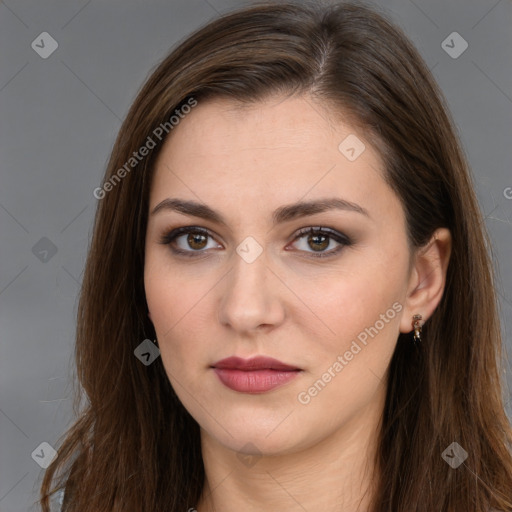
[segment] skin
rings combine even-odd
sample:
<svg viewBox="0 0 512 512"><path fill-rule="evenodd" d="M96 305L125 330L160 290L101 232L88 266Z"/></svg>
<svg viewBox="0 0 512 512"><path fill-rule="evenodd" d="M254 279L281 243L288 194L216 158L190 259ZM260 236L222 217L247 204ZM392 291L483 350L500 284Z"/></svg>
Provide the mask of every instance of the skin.
<svg viewBox="0 0 512 512"><path fill-rule="evenodd" d="M412 316L418 312L427 321L443 296L451 244L449 231L440 228L426 247L411 254L407 242L404 212L397 196L384 180L382 160L363 135L342 120L334 121L313 97L273 97L243 109L225 98L201 103L179 123L165 143L157 162L150 192L150 212L166 198L200 201L222 215L226 225L164 208L149 216L146 239L145 288L150 318L154 324L165 370L180 400L200 426L206 481L200 504L189 504L200 512L216 511L311 510L356 512L366 510L372 491L371 481L376 435L384 405L387 369L400 332L412 332ZM267 355L303 370L291 382L262 394L239 393L224 386L210 367L215 361L234 355L245 358ZM370 216L337 208L272 225L272 212L285 204L339 197L365 208ZM401 307L367 343L338 373L331 369L339 356L345 354L359 334L381 319L395 302ZM194 258L176 254L160 238L180 226L201 226L213 235L190 247L186 234L174 241L174 246L195 253ZM354 242L346 247L334 240L296 234L299 229L310 226L330 228L347 236ZM337 147L350 134L355 134L367 147L355 161L349 161ZM264 251L249 264L235 250L246 237L253 237ZM330 367L334 377L305 405L298 400ZM341 251L326 258L314 258L317 253L337 250Z"/></svg>

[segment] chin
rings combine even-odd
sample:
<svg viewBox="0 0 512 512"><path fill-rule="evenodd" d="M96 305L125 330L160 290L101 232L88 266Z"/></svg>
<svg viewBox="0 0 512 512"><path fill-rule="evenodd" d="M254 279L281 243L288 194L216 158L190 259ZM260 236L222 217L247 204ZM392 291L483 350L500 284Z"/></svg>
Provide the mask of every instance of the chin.
<svg viewBox="0 0 512 512"><path fill-rule="evenodd" d="M220 444L233 451L247 453L254 455L278 455L298 451L310 444L314 444L313 436L307 433L311 431L304 424L296 425L283 420L289 411L276 420L275 416L264 418L240 413L234 418L219 417L218 423L212 422L210 417L208 423L203 430Z"/></svg>

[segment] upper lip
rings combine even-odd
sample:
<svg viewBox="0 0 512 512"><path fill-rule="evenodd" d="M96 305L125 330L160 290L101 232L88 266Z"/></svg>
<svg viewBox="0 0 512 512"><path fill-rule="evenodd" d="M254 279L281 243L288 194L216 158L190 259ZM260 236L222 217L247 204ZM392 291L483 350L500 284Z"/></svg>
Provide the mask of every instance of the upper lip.
<svg viewBox="0 0 512 512"><path fill-rule="evenodd" d="M233 369L249 371L254 370L269 369L286 371L299 370L299 368L288 365L276 359L264 356L258 356L248 359L233 356L218 361L211 366L220 369Z"/></svg>

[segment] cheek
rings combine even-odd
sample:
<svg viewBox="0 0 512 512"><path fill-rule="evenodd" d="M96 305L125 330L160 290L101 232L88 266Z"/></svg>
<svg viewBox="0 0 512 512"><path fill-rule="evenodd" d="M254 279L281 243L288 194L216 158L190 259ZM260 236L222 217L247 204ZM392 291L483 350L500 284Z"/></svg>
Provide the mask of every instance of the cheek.
<svg viewBox="0 0 512 512"><path fill-rule="evenodd" d="M407 255L405 251L395 251L355 254L347 261L343 271L335 278L325 279L315 293L310 286L310 300L316 307L322 320L330 329L331 335L324 338L331 350L340 350L356 338L362 342L373 339L368 330L376 337L375 329L386 338L388 333L395 342L394 332L398 330L407 270Z"/></svg>
<svg viewBox="0 0 512 512"><path fill-rule="evenodd" d="M156 329L162 334L170 333L176 326L186 320L187 314L206 292L208 287L203 278L199 279L191 273L184 272L178 267L171 265L166 251L150 247L146 252L146 259L144 271L144 282L146 298L152 321Z"/></svg>
<svg viewBox="0 0 512 512"><path fill-rule="evenodd" d="M145 290L148 307L151 314L151 320L155 328L163 362L168 371L183 373L184 363L188 363L193 360L196 367L202 363L202 359L206 360L204 352L206 337L212 322L211 311L207 315L206 310L209 306L208 295L211 291L213 284L206 279L181 272L175 268L168 268L168 264L150 259L146 262L145 277ZM186 364L186 368L191 368L190 364Z"/></svg>
<svg viewBox="0 0 512 512"><path fill-rule="evenodd" d="M320 378L327 372L338 375L336 381L343 389L356 389L351 386L360 387L362 382L369 382L368 378L374 380L372 374L382 377L392 355L398 337L401 305L394 294L374 293L376 289L363 286L359 280L355 284L338 290L335 300L331 301L322 308L322 318L335 334L327 337L313 337L317 340L313 353L311 370L313 378ZM331 390L339 388L335 383Z"/></svg>
<svg viewBox="0 0 512 512"><path fill-rule="evenodd" d="M385 374L393 353L399 332L400 314L402 307L397 275L390 273L383 273L377 268L367 266L364 278L359 275L352 276L330 287L328 297L321 306L322 318L336 334L316 338L308 377L301 385L296 398L310 417L325 416L325 410L331 411L330 420L334 426L345 421L354 413L374 400L378 391L384 392Z"/></svg>

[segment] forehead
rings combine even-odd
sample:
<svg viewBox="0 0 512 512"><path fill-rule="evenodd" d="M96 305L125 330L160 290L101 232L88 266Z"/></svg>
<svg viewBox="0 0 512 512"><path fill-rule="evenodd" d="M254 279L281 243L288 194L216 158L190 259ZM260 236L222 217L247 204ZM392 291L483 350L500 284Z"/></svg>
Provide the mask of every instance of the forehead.
<svg viewBox="0 0 512 512"><path fill-rule="evenodd" d="M379 155L362 134L342 119L333 119L322 105L307 97L273 98L252 104L241 106L227 99L211 99L198 105L175 127L166 141L158 158L153 179L150 204L154 205L171 194L194 198L219 207L231 205L247 209L250 202L258 201L261 207L267 203L271 206L304 199L310 200L316 197L341 196L349 200L367 204L369 209L379 210L394 194L383 179L383 165Z"/></svg>
<svg viewBox="0 0 512 512"><path fill-rule="evenodd" d="M287 152L307 153L314 149L324 151L330 149L329 154L338 156L338 144L348 135L356 135L356 130L344 119L335 118L325 105L321 105L317 101L305 96L284 97L274 96L269 99L249 104L243 104L223 98L211 99L199 104L192 112L184 117L168 138L166 146L171 146L173 151L185 143L187 152L200 156L227 158L235 152L257 151L261 152L283 150L277 154ZM378 155L369 147L372 158L377 163ZM364 138L363 134L357 133L360 139Z"/></svg>

